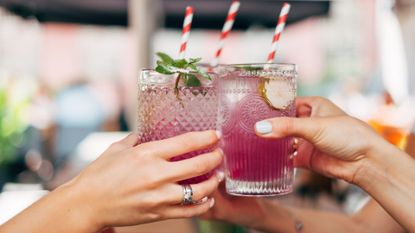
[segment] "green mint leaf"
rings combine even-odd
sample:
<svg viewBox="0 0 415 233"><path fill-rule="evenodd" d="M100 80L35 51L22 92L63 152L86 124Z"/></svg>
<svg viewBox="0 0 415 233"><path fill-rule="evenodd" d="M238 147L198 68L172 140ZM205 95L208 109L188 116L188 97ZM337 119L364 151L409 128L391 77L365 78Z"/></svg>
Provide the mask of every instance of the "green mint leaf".
<svg viewBox="0 0 415 233"><path fill-rule="evenodd" d="M203 70L198 68L197 66L193 64L189 64L189 66L188 67L192 69L195 72L199 74L204 78L210 80L212 80L209 74Z"/></svg>
<svg viewBox="0 0 415 233"><path fill-rule="evenodd" d="M163 74L168 74L166 75L174 74L174 73L169 71L169 70L162 66L157 66L155 69L156 72Z"/></svg>
<svg viewBox="0 0 415 233"><path fill-rule="evenodd" d="M194 64L199 62L203 59L201 58L190 58L189 61L190 64Z"/></svg>
<svg viewBox="0 0 415 233"><path fill-rule="evenodd" d="M169 64L173 64L174 63L174 59L172 58L168 55L165 53L159 52L155 54L164 62Z"/></svg>
<svg viewBox="0 0 415 233"><path fill-rule="evenodd" d="M157 67L155 69L156 72L163 74L173 74L175 73L171 66L162 61L157 61Z"/></svg>
<svg viewBox="0 0 415 233"><path fill-rule="evenodd" d="M185 67L189 64L188 63L185 59L176 59L178 60L174 60L172 64L174 67L181 68L187 68Z"/></svg>
<svg viewBox="0 0 415 233"><path fill-rule="evenodd" d="M196 65L192 64L188 64L188 68L192 69L190 70L197 73L198 73L199 70L198 69Z"/></svg>
<svg viewBox="0 0 415 233"><path fill-rule="evenodd" d="M200 87L202 85L200 81L196 76L191 74L187 74L186 76L185 85L189 87Z"/></svg>
<svg viewBox="0 0 415 233"><path fill-rule="evenodd" d="M169 74L177 74L175 85L175 92L178 99L180 100L179 93L179 83L183 82L184 86L189 87L199 87L203 85L199 79L201 77L206 79L211 80L211 78L208 73L198 67L197 64L203 59L199 58L189 58L188 60L184 59L174 59L165 53L159 52L155 54L159 57L155 71L159 73L171 75Z"/></svg>
<svg viewBox="0 0 415 233"><path fill-rule="evenodd" d="M206 78L204 79L212 80L210 76L207 72L204 71L199 69L198 71L200 75L201 73L202 77Z"/></svg>

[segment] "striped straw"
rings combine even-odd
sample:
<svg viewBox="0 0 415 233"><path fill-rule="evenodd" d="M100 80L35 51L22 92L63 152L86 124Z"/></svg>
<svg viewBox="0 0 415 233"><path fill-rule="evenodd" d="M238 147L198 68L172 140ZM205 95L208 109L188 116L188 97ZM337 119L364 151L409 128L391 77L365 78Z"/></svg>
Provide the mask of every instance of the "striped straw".
<svg viewBox="0 0 415 233"><path fill-rule="evenodd" d="M267 63L272 63L274 60L276 53L278 43L282 32L283 32L286 22L288 14L290 10L290 4L286 3L284 3L280 13L277 25L275 30L273 39L270 53L269 54L267 59Z"/></svg>
<svg viewBox="0 0 415 233"><path fill-rule="evenodd" d="M187 6L189 7L186 7L185 16L184 20L183 25L182 35L180 48L179 53L179 58L182 59L186 56L185 55L187 44L189 38L190 32L193 16L193 9L191 6Z"/></svg>
<svg viewBox="0 0 415 233"><path fill-rule="evenodd" d="M240 6L240 2L238 1L233 1L228 12L228 14L222 29L217 50L216 50L214 58L211 64L212 66L213 67L217 65L220 56L224 46L224 42L230 32L231 31L236 17Z"/></svg>

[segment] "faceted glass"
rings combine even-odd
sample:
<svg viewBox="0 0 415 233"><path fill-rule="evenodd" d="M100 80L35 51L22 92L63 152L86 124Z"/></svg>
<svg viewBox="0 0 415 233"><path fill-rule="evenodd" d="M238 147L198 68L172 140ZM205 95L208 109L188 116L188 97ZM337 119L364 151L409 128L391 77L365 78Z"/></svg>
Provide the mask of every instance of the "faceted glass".
<svg viewBox="0 0 415 233"><path fill-rule="evenodd" d="M142 142L146 142L165 139L188 132L195 131L212 130L216 129L217 109L217 94L213 82L205 79L195 74L201 80L203 85L200 87L185 87L181 84L176 94L174 86L175 85L176 75L164 75L151 70L142 70L138 84L138 132ZM176 161L186 159L204 153L211 151L213 149L206 149L199 151L193 152L175 157L171 161ZM208 178L211 173L201 176L178 182L182 184L191 184L198 183ZM216 75L213 72L208 74L214 79Z"/></svg>
<svg viewBox="0 0 415 233"><path fill-rule="evenodd" d="M248 64L246 65L226 65L221 67L221 72L218 82L218 92L219 104L218 127L222 134L222 138L220 146L225 155L225 164L226 186L227 192L234 195L248 195L252 196L261 195L268 196L288 193L292 191L292 187L294 175L293 170L293 137L288 137L276 140L263 139L257 136L254 128L256 122L269 118L289 116L295 117L296 79L296 65L284 64Z"/></svg>

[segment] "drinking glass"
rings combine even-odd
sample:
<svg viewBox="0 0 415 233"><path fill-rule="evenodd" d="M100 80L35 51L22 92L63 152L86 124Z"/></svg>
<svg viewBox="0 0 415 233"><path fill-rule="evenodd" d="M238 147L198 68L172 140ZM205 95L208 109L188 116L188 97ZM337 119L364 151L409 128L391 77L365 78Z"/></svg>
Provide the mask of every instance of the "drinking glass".
<svg viewBox="0 0 415 233"><path fill-rule="evenodd" d="M217 93L212 81L205 79L195 72L194 74L202 82L202 86L198 87L186 87L181 83L176 91L175 86L176 74L170 75L161 74L151 69L146 69L141 71L138 83L138 133L142 143L146 142L165 139L188 132L195 131L212 130L216 129L217 109ZM203 149L174 157L172 161L187 159L210 151L214 148ZM191 184L198 183L205 180L211 176L211 173L178 182L181 184ZM208 73L213 81L217 75L214 73Z"/></svg>
<svg viewBox="0 0 415 233"><path fill-rule="evenodd" d="M219 102L218 127L222 134L220 146L225 155L224 167L226 178L226 189L229 194L248 196L269 196L290 193L292 189L294 175L293 168L293 137L288 137L277 139L266 139L258 137L255 133L255 123L268 118L281 117L295 117L296 79L296 66L292 64L244 64L242 65L221 65L220 70L220 76L218 80L218 94Z"/></svg>

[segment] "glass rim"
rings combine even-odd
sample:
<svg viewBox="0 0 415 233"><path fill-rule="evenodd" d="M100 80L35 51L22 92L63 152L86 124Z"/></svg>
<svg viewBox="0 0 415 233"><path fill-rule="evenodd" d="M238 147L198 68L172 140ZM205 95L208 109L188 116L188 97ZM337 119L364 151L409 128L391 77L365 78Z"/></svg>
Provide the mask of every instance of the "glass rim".
<svg viewBox="0 0 415 233"><path fill-rule="evenodd" d="M140 70L140 74L146 73L150 74L154 74L154 73L158 75L165 76L170 76L177 75L177 73L169 74L165 74L157 72L154 68L144 68ZM193 71L189 71L188 74L192 74L198 76L200 75L200 73ZM213 74L217 74L216 73L212 71L209 71L205 73L208 73L209 75Z"/></svg>
<svg viewBox="0 0 415 233"><path fill-rule="evenodd" d="M263 62L265 63L242 63L224 64L218 64L218 66L227 67L240 67L247 66L262 67L266 66L275 67L290 67L296 69L297 67L297 65L293 63L269 63Z"/></svg>

